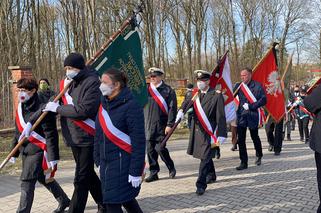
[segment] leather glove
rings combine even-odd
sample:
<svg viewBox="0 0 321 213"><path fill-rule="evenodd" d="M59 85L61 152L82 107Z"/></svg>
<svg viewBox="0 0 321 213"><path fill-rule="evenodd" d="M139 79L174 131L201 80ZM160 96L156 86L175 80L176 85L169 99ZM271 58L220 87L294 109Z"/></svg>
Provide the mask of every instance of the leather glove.
<svg viewBox="0 0 321 213"><path fill-rule="evenodd" d="M249 104L248 103L244 103L243 106L243 107L245 110L249 110Z"/></svg>
<svg viewBox="0 0 321 213"><path fill-rule="evenodd" d="M11 157L9 160L10 163L14 164L16 162L16 158L15 157Z"/></svg>
<svg viewBox="0 0 321 213"><path fill-rule="evenodd" d="M184 118L184 114L182 109L180 109L177 114L176 118L175 123L178 122L178 121L183 119Z"/></svg>
<svg viewBox="0 0 321 213"><path fill-rule="evenodd" d="M142 180L141 176L137 177L136 177L129 175L128 178L128 182L131 183L134 188L136 188L140 186Z"/></svg>
<svg viewBox="0 0 321 213"><path fill-rule="evenodd" d="M221 146L224 142L225 144L226 138L224 137L220 137L220 135L217 139L218 142Z"/></svg>
<svg viewBox="0 0 321 213"><path fill-rule="evenodd" d="M56 113L57 112L57 108L60 106L59 103L55 102L48 102L46 106L42 111L45 112L52 112Z"/></svg>
<svg viewBox="0 0 321 213"><path fill-rule="evenodd" d="M20 140L24 137L28 137L27 138L30 136L32 125L29 121L26 125L26 126L23 130L18 140L18 141L22 141Z"/></svg>

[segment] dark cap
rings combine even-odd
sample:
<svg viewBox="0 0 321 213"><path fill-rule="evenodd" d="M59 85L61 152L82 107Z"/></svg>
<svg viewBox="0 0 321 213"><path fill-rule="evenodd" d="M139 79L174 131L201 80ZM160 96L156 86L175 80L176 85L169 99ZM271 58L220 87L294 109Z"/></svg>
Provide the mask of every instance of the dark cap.
<svg viewBox="0 0 321 213"><path fill-rule="evenodd" d="M211 76L211 73L207 71L203 70L195 70L194 73L196 75L196 79L199 80L209 80Z"/></svg>
<svg viewBox="0 0 321 213"><path fill-rule="evenodd" d="M84 69L85 67L85 62L84 58L81 54L77 53L72 53L70 54L65 58L64 63L64 67L69 66L80 69Z"/></svg>

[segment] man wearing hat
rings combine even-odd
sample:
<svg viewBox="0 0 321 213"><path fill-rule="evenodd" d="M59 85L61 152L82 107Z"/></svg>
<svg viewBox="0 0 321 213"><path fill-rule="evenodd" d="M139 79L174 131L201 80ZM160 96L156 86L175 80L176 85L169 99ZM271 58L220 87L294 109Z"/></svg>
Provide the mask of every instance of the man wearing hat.
<svg viewBox="0 0 321 213"><path fill-rule="evenodd" d="M153 67L148 70L150 78L150 84L148 88L149 93L147 105L144 110L145 122L145 126L147 145L148 160L149 164L150 176L145 179L146 182L150 182L158 180L158 173L160 170L158 162L158 154L165 163L169 171L169 177L174 178L176 174L174 163L170 156L167 147L161 147L160 144L164 138L166 134L170 131L174 124L177 111L177 101L175 92L170 86L165 83L162 79L164 72L162 69Z"/></svg>
<svg viewBox="0 0 321 213"><path fill-rule="evenodd" d="M255 163L257 166L261 165L261 159L263 155L261 142L260 138L258 134L258 128L262 123L262 119L260 119L260 115L263 116L263 113L261 109L266 103L266 96L264 90L262 86L259 82L252 80L252 71L250 68L246 68L241 71L241 78L242 82L236 84L234 90L239 98L239 106L236 113L237 115L237 133L238 139L237 143L239 147L239 154L241 162L239 166L235 168L238 170L243 170L248 168L248 158L246 146L246 134L247 128L249 128L251 137L253 141L256 152L256 158Z"/></svg>
<svg viewBox="0 0 321 213"><path fill-rule="evenodd" d="M193 157L201 160L199 168L199 175L196 184L197 189L195 194L200 195L204 194L207 184L212 183L216 181L216 176L214 164L212 159L215 155L216 149L220 143L222 143L226 140L227 134L226 121L224 107L224 99L222 94L209 87L211 73L201 70L194 71L197 80L198 94L192 106L193 110L189 143L187 151L187 154L193 155ZM183 111L186 111L186 108L191 99L185 99L177 115L176 120L182 119L183 115Z"/></svg>
<svg viewBox="0 0 321 213"><path fill-rule="evenodd" d="M103 212L104 208L102 202L101 182L100 181L94 170L93 147L94 143L95 125L94 121L98 111L101 93L99 89L100 83L97 73L89 67L85 67L85 61L82 55L78 53L72 53L67 56L64 62L64 68L67 78L61 81L60 86L61 91L67 83L71 81L72 82L68 90L61 99L62 106L54 102L49 102L43 111L50 111L60 114L61 120L61 126L64 142L71 148L74 158L76 164L76 168L74 182L74 190L69 210L69 212L79 213L84 212L88 196L88 190L90 192L95 201L98 205L98 212Z"/></svg>

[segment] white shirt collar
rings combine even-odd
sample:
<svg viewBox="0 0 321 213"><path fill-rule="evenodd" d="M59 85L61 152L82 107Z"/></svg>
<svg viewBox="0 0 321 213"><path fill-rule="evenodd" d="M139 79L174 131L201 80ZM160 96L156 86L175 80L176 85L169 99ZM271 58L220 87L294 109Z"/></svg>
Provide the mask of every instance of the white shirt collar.
<svg viewBox="0 0 321 213"><path fill-rule="evenodd" d="M208 91L210 87L208 87L206 91L201 90L201 94L202 93L206 94Z"/></svg>
<svg viewBox="0 0 321 213"><path fill-rule="evenodd" d="M163 82L162 80L158 85L155 86L155 88L157 88L161 86Z"/></svg>

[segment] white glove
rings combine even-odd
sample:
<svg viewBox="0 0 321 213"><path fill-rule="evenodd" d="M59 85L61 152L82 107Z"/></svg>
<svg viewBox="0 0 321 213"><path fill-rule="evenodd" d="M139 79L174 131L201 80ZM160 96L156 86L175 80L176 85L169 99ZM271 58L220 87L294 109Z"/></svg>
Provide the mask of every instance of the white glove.
<svg viewBox="0 0 321 213"><path fill-rule="evenodd" d="M184 116L183 110L181 109L180 109L177 114L176 118L175 123L178 122L179 119L182 120Z"/></svg>
<svg viewBox="0 0 321 213"><path fill-rule="evenodd" d="M16 158L15 157L11 157L9 160L10 163L14 164L16 162Z"/></svg>
<svg viewBox="0 0 321 213"><path fill-rule="evenodd" d="M131 183L134 188L136 188L140 186L142 180L141 177L142 176L136 177L129 175L128 178L128 182Z"/></svg>
<svg viewBox="0 0 321 213"><path fill-rule="evenodd" d="M244 103L243 106L243 107L245 110L249 110L249 104L248 103Z"/></svg>
<svg viewBox="0 0 321 213"><path fill-rule="evenodd" d="M26 126L23 130L18 140L18 141L22 141L20 140L24 137L28 137L27 138L30 136L32 125L29 121L26 125Z"/></svg>
<svg viewBox="0 0 321 213"><path fill-rule="evenodd" d="M55 161L51 161L49 162L51 169L55 169L53 168L58 164L58 160L53 160Z"/></svg>
<svg viewBox="0 0 321 213"><path fill-rule="evenodd" d="M50 112L48 111L52 112L56 112L55 113L57 112L57 108L60 106L58 102L48 102L45 108L46 109L41 110L44 112Z"/></svg>
<svg viewBox="0 0 321 213"><path fill-rule="evenodd" d="M292 105L294 107L296 107L298 105L295 101Z"/></svg>
<svg viewBox="0 0 321 213"><path fill-rule="evenodd" d="M226 139L225 137L220 137L220 135L217 139L217 140L220 145L224 143L225 143Z"/></svg>

